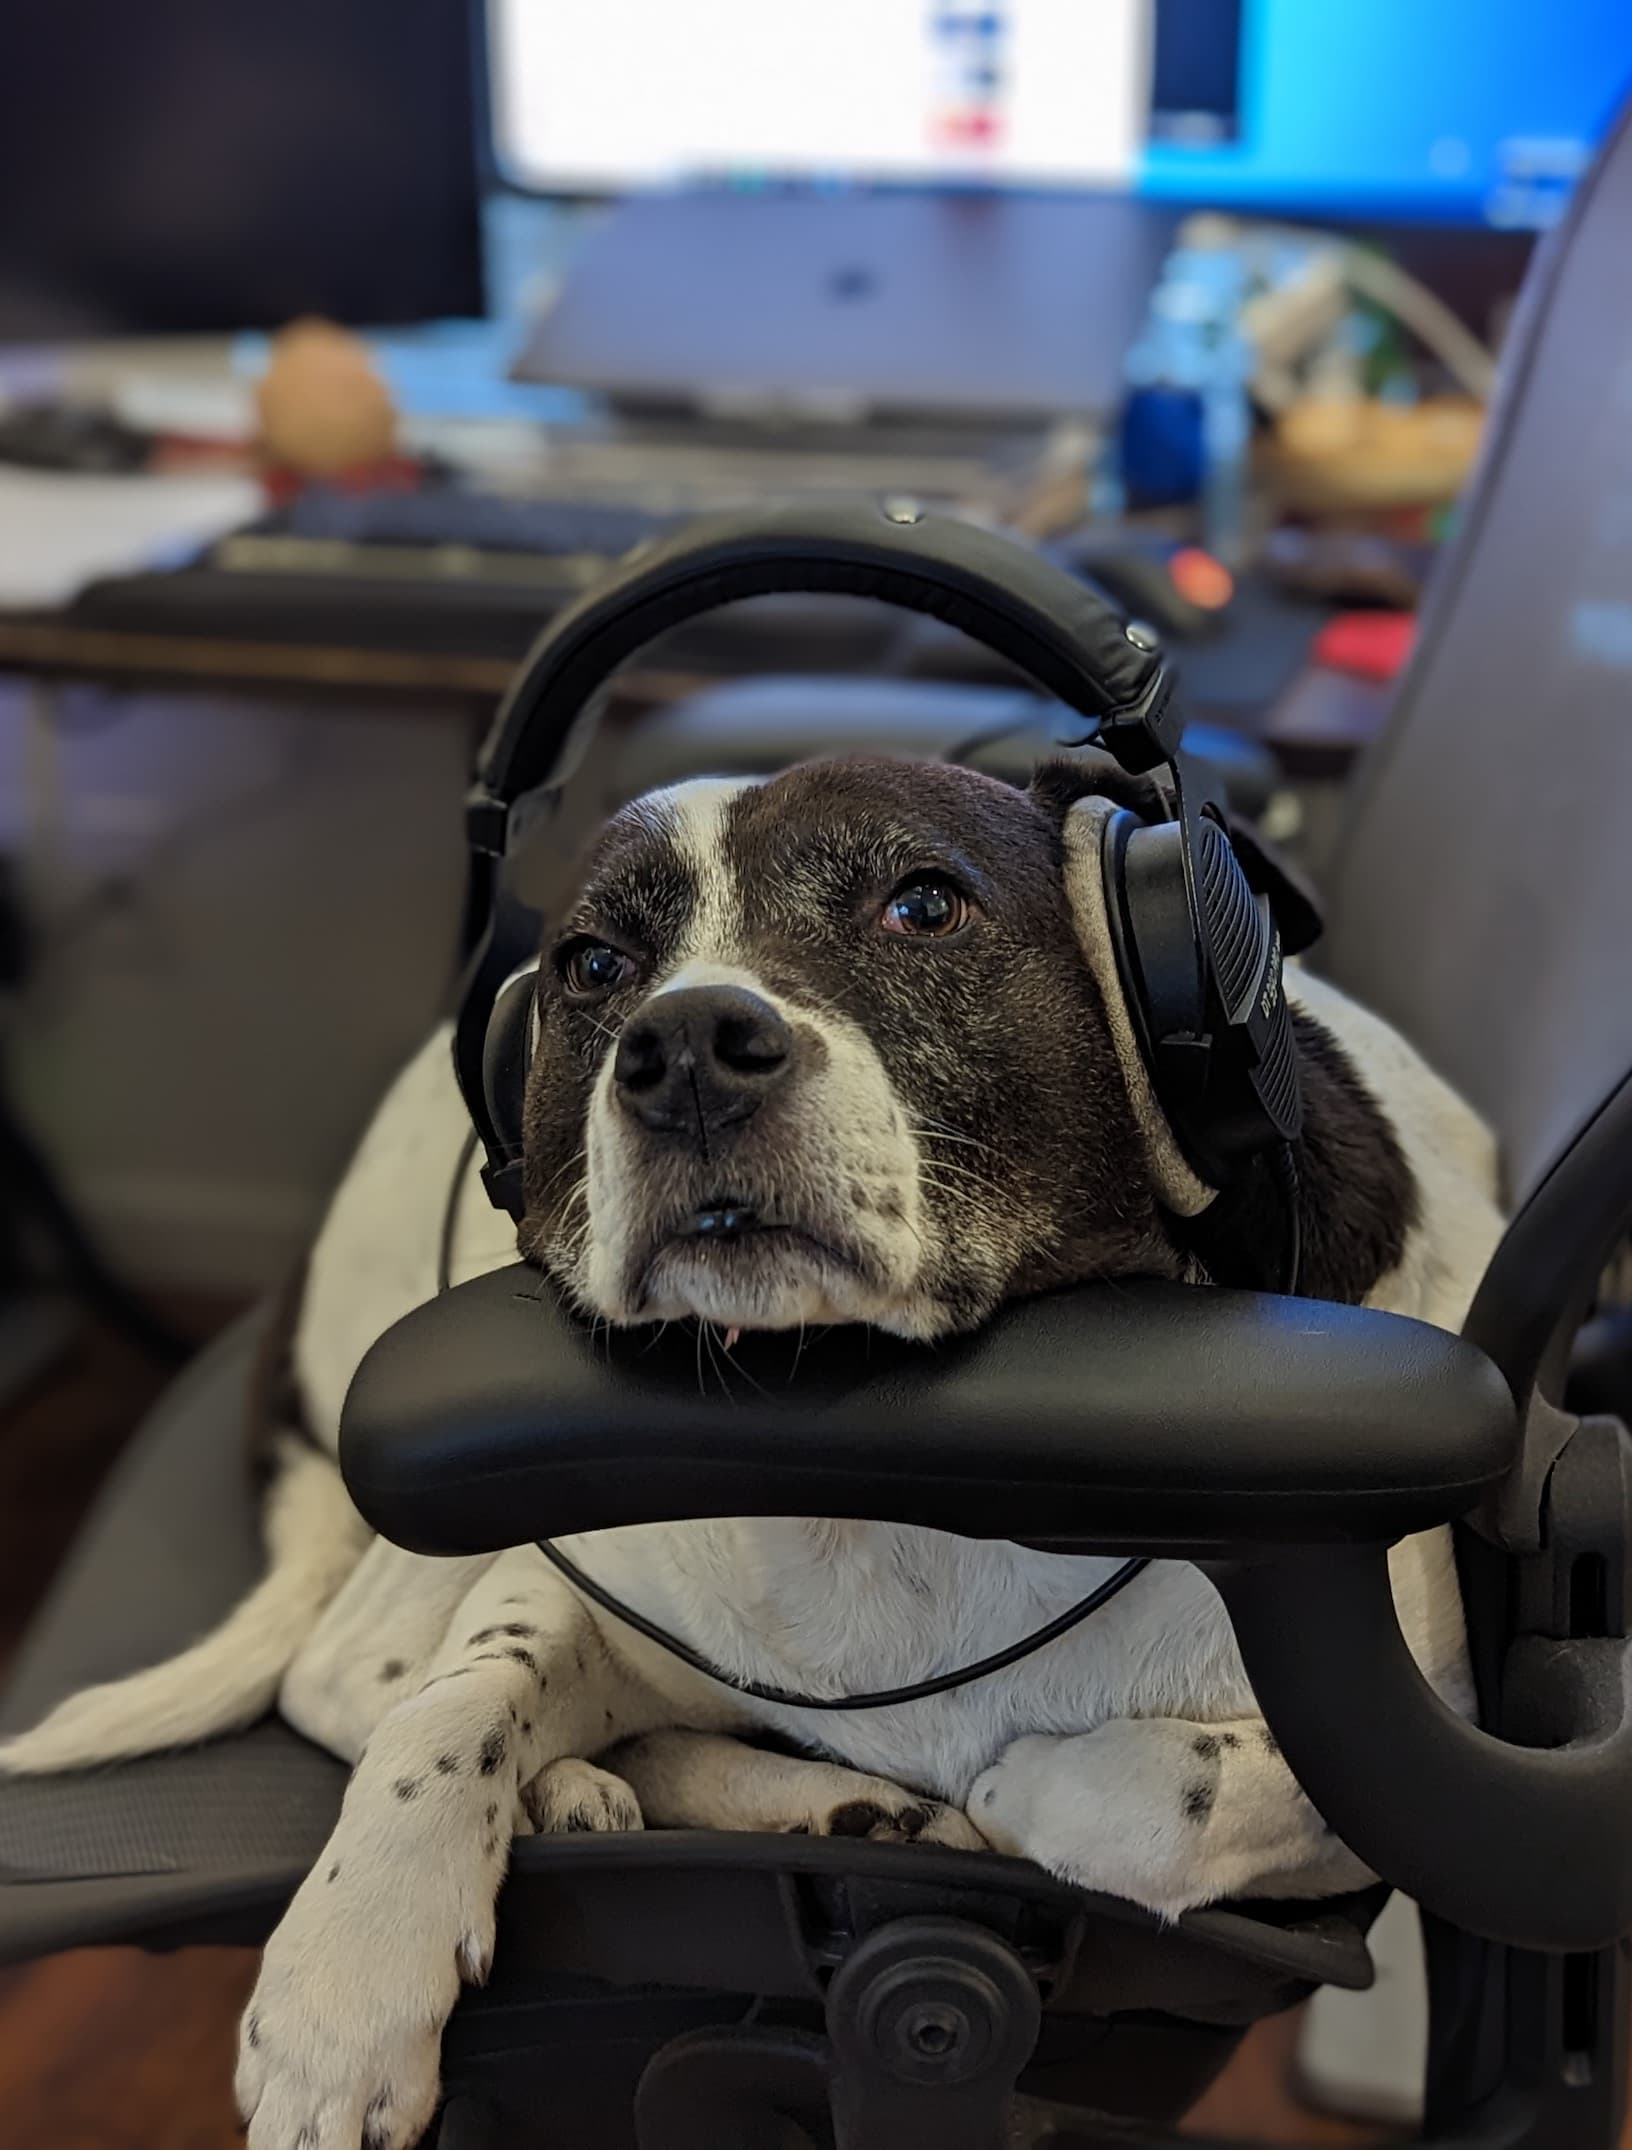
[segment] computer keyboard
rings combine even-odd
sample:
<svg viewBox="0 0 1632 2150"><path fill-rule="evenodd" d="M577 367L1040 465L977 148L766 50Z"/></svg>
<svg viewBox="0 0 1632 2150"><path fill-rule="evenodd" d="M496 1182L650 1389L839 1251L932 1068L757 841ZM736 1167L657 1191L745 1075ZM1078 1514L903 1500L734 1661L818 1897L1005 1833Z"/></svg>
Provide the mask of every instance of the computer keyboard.
<svg viewBox="0 0 1632 2150"><path fill-rule="evenodd" d="M233 574L310 575L363 580L410 580L442 585L478 581L527 584L566 595L585 586L636 544L672 526L677 520L628 503L550 498L520 498L441 487L412 492L349 493L327 488L308 488L290 503L214 544L204 558L207 565Z"/></svg>
<svg viewBox="0 0 1632 2150"><path fill-rule="evenodd" d="M420 546L459 544L492 551L547 554L593 552L616 558L672 520L626 502L506 496L446 486L419 490L349 493L326 487L310 488L255 527L264 533L339 540L357 543Z"/></svg>

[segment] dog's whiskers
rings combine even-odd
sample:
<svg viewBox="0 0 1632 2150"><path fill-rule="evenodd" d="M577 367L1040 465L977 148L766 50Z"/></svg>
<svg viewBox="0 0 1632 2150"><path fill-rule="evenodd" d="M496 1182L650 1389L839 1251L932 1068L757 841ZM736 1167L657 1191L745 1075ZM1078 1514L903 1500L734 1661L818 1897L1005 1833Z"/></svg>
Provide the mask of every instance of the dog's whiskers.
<svg viewBox="0 0 1632 2150"><path fill-rule="evenodd" d="M995 1160L1000 1156L994 1146L982 1140L955 1130L943 1123L920 1117L914 1122L914 1132L929 1139L933 1143L948 1143L978 1149Z"/></svg>
<svg viewBox="0 0 1632 2150"><path fill-rule="evenodd" d="M540 1200L548 1195L563 1177L586 1161L586 1149L582 1146L566 1160L551 1177L540 1192Z"/></svg>
<svg viewBox="0 0 1632 2150"><path fill-rule="evenodd" d="M954 1194L963 1188L972 1188L983 1194L990 1194L994 1183L991 1177L969 1168L959 1167L943 1161L920 1167L919 1185Z"/></svg>

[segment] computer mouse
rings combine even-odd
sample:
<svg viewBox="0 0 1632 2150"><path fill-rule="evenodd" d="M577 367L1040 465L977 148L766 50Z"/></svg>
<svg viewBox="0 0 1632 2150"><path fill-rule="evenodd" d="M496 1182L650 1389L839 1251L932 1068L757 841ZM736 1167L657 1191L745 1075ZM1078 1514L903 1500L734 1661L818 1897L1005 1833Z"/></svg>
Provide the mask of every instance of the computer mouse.
<svg viewBox="0 0 1632 2150"><path fill-rule="evenodd" d="M1068 541L1061 551L1064 564L1099 588L1127 618L1147 621L1167 640L1183 642L1203 639L1220 633L1227 623L1235 585L1229 570L1200 547L1116 532L1088 533Z"/></svg>

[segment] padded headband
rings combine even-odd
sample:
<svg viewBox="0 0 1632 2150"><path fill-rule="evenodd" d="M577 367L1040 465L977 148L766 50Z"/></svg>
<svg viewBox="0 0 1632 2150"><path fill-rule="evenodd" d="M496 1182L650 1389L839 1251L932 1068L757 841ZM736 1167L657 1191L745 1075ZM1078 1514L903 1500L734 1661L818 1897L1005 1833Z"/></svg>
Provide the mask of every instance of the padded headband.
<svg viewBox="0 0 1632 2150"><path fill-rule="evenodd" d="M691 524L673 538L636 549L612 577L556 618L536 642L495 720L480 759L478 783L469 803L469 834L478 851L501 854L509 806L553 777L579 713L622 662L659 634L733 601L773 593L846 593L933 615L1010 661L1045 690L1092 722L1094 734L1129 770L1146 770L1172 757L1183 729L1156 636L1124 622L1109 605L1059 567L1005 539L951 518L924 518L913 506L806 506L714 516Z"/></svg>

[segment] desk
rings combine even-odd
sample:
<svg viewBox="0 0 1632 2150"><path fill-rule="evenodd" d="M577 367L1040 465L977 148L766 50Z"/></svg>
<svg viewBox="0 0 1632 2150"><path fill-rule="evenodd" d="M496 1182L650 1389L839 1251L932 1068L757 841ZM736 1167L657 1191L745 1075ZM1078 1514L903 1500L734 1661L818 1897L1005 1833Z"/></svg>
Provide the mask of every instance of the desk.
<svg viewBox="0 0 1632 2150"><path fill-rule="evenodd" d="M514 658L480 653L424 653L289 642L257 642L165 633L148 634L83 627L64 617L0 617L0 673L132 687L283 688L343 694L349 701L408 693L423 701L446 702L452 712L487 718L515 674ZM619 680L619 700L635 707L656 706L698 690L711 675L636 667Z"/></svg>
<svg viewBox="0 0 1632 2150"><path fill-rule="evenodd" d="M76 620L71 609L58 614L0 615L0 673L144 688L279 689L371 705L405 693L479 726L487 720L515 673L515 635L494 636L491 622L472 618L452 649L416 650L336 640L256 639L185 631L174 623L153 631L95 626ZM1306 675L1302 655L1326 615L1248 592L1238 626L1217 642L1182 645L1174 653L1193 714L1272 745L1292 776L1339 777L1380 728L1387 695L1329 675ZM738 657L700 650L683 664L636 665L619 678L618 702L633 713L678 700L723 677L779 668L774 639L753 635ZM897 676L991 679L1001 674L989 660L970 662L960 637L921 630L900 650L837 654L836 670L883 670ZM808 651L790 651L781 669L805 669Z"/></svg>

